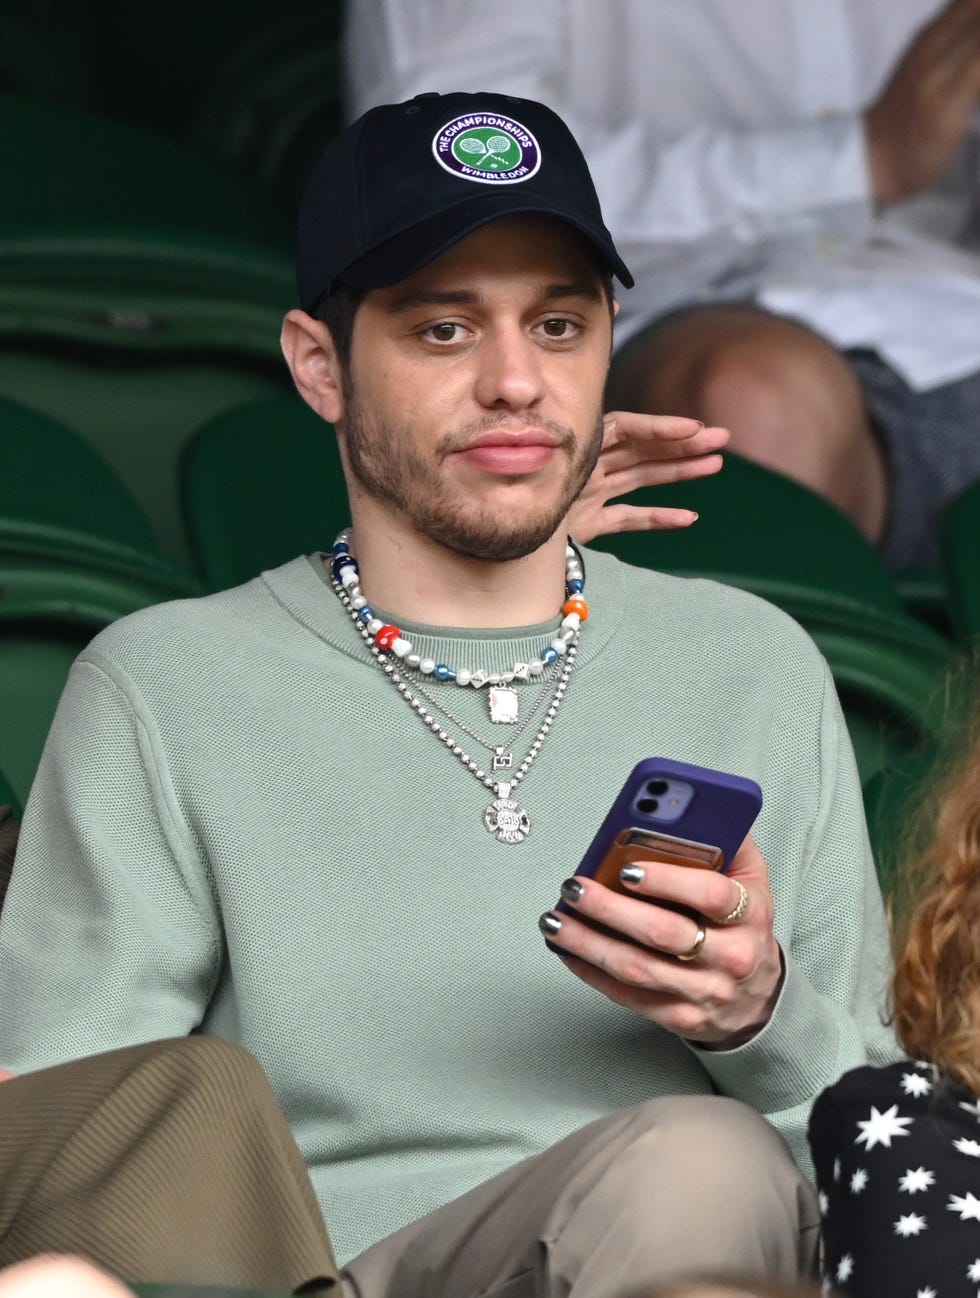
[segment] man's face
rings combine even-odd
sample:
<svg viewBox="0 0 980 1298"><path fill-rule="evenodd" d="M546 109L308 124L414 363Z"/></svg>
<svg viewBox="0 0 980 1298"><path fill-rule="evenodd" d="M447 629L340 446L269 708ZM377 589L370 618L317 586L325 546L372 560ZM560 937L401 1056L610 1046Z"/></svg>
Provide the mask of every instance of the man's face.
<svg viewBox="0 0 980 1298"><path fill-rule="evenodd" d="M611 315L600 272L587 241L564 222L531 215L501 219L472 234L408 280L368 294L356 315L340 430L350 472L352 496L363 495L397 513L417 531L458 554L495 562L524 556L553 536L591 473L601 445L602 394L611 346Z"/></svg>

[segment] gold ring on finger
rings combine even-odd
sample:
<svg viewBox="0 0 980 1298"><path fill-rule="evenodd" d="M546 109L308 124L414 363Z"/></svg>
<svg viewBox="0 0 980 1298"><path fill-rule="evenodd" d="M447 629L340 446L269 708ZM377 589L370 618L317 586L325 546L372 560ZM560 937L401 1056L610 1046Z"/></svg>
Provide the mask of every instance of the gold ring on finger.
<svg viewBox="0 0 980 1298"><path fill-rule="evenodd" d="M699 925L692 945L687 951L676 954L676 959L685 962L694 960L699 954L704 944L706 937L706 932L704 928Z"/></svg>
<svg viewBox="0 0 980 1298"><path fill-rule="evenodd" d="M723 926L737 923L742 919L747 909L749 896L747 891L739 880L732 880L738 890L738 900L731 912L716 922Z"/></svg>

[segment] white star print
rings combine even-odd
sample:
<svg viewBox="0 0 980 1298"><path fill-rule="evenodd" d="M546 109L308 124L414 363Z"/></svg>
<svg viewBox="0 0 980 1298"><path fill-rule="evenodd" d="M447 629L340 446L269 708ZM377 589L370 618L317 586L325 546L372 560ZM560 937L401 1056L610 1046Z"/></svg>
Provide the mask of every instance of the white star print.
<svg viewBox="0 0 980 1298"><path fill-rule="evenodd" d="M926 1228L926 1218L916 1213L909 1213L901 1216L894 1224L894 1234L904 1237L915 1236Z"/></svg>
<svg viewBox="0 0 980 1298"><path fill-rule="evenodd" d="M961 1153L974 1157L980 1157L980 1142L967 1138L961 1138L953 1142L954 1147Z"/></svg>
<svg viewBox="0 0 980 1298"><path fill-rule="evenodd" d="M916 1298L937 1298L937 1291L930 1287L918 1290L916 1294Z"/></svg>
<svg viewBox="0 0 980 1298"><path fill-rule="evenodd" d="M959 1102L959 1107L972 1116L980 1120L980 1099L976 1099L973 1103Z"/></svg>
<svg viewBox="0 0 980 1298"><path fill-rule="evenodd" d="M969 1268L968 1267L967 1276L971 1281L980 1281L980 1258L976 1258Z"/></svg>
<svg viewBox="0 0 980 1298"><path fill-rule="evenodd" d="M907 1169L905 1175L899 1179L899 1186L901 1191L911 1194L925 1190L935 1183L935 1177L933 1172L920 1166L916 1169Z"/></svg>
<svg viewBox="0 0 980 1298"><path fill-rule="evenodd" d="M932 1069L933 1065L926 1061L915 1060L917 1061L913 1061L913 1066L918 1069L928 1071Z"/></svg>
<svg viewBox="0 0 980 1298"><path fill-rule="evenodd" d="M932 1089L932 1082L926 1077L920 1073L909 1072L903 1074L901 1080L902 1091L907 1095L914 1096L923 1096L929 1094Z"/></svg>
<svg viewBox="0 0 980 1298"><path fill-rule="evenodd" d="M854 1142L858 1144L864 1143L868 1152L879 1144L886 1148L890 1148L893 1137L909 1135L905 1128L913 1122L913 1117L899 1117L897 1103L884 1112L880 1112L872 1105L870 1119L857 1122L860 1132Z"/></svg>
<svg viewBox="0 0 980 1298"><path fill-rule="evenodd" d="M825 1216L829 1207L829 1200L827 1194L821 1190L818 1194L818 1203L821 1216Z"/></svg>
<svg viewBox="0 0 980 1298"><path fill-rule="evenodd" d="M836 1273L836 1278L838 1282L846 1282L853 1275L854 1264L852 1256L847 1252L841 1258L837 1266ZM976 1264L980 1269L980 1258ZM969 1278L980 1278L980 1272L978 1272L978 1276Z"/></svg>
<svg viewBox="0 0 980 1298"><path fill-rule="evenodd" d="M833 1178L834 1182L838 1182L840 1180L841 1172L841 1162L838 1157L834 1162L833 1169Z"/></svg>
<svg viewBox="0 0 980 1298"><path fill-rule="evenodd" d="M948 1210L959 1212L961 1221L972 1220L980 1221L980 1200L969 1191L963 1196L952 1195L947 1206Z"/></svg>
<svg viewBox="0 0 980 1298"><path fill-rule="evenodd" d="M850 1181L850 1187L852 1194L859 1194L864 1190L868 1183L869 1178L867 1170L863 1168L857 1168L853 1174Z"/></svg>

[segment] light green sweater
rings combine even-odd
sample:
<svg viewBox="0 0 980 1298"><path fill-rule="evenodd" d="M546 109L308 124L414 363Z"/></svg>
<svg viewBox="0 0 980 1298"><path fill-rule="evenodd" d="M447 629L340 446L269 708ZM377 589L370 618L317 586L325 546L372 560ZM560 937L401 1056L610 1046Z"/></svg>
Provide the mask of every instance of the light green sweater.
<svg viewBox="0 0 980 1298"><path fill-rule="evenodd" d="M588 619L568 693L540 757L518 792L534 823L520 846L495 842L481 821L491 796L428 731L372 660L314 560L302 557L231 592L143 610L103 631L75 664L42 759L0 928L0 1064L19 1072L131 1043L198 1030L240 1041L262 1061L308 1163L340 1260L599 1115L657 1094L719 1091L750 1102L782 1129L805 1168L804 1129L812 1098L847 1069L898 1054L880 1019L887 942L851 751L827 668L799 626L771 606L722 586L633 569L586 551ZM766 797L756 835L772 873L777 935L786 954L786 981L772 1021L750 1044L726 1053L702 1052L587 988L546 948L535 921L554 902L633 763L652 754L724 768L759 781ZM504 668L541 650L554 626L506 633L408 628L416 647L453 664ZM476 732L495 732L485 719L485 693L432 685Z"/></svg>

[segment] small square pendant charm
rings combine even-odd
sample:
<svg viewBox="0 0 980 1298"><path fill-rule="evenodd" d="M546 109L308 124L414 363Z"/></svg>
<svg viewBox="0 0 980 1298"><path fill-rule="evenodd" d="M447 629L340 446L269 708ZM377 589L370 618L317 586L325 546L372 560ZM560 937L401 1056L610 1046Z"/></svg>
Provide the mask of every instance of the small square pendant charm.
<svg viewBox="0 0 980 1298"><path fill-rule="evenodd" d="M489 709L491 722L512 724L518 721L518 696L515 690L505 687L494 686L489 689Z"/></svg>

